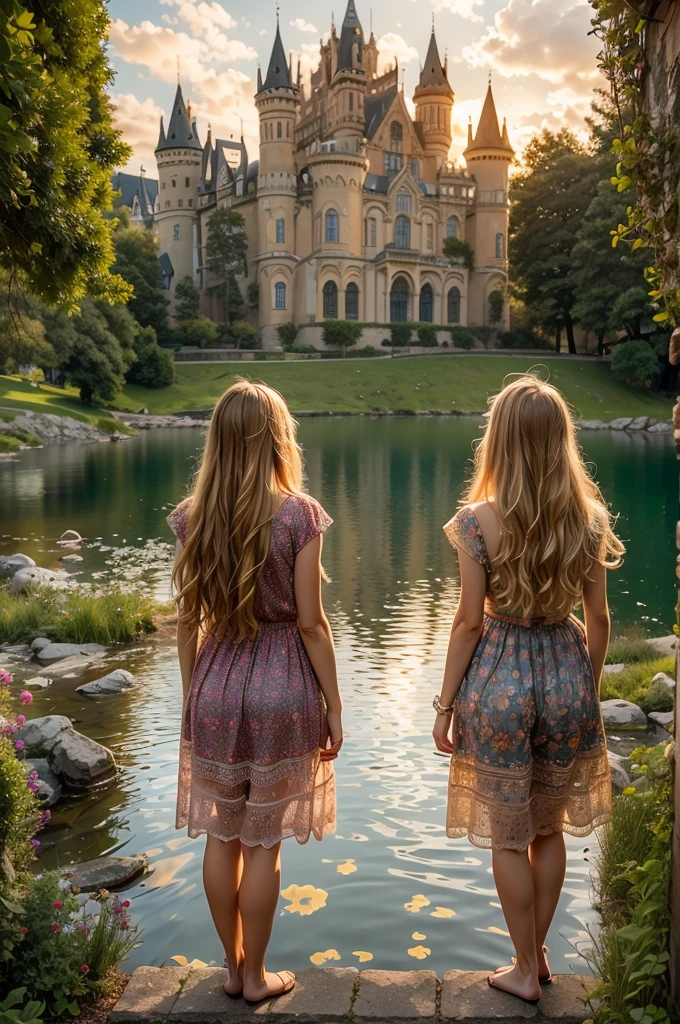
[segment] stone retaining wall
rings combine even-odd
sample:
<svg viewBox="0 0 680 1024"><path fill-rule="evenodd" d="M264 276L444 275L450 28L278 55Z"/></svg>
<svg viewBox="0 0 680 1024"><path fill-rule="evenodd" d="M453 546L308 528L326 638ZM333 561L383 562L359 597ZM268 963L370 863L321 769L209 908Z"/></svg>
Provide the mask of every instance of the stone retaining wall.
<svg viewBox="0 0 680 1024"><path fill-rule="evenodd" d="M298 974L296 987L287 995L252 1006L241 999L229 999L221 989L229 974L221 968L140 967L135 971L123 995L109 1016L110 1024L223 1024L266 1016L272 1024L329 1024L344 1021L377 1024L443 1024L455 1021L478 1024L503 1021L507 1024L522 1024L529 1020L581 1024L590 1015L583 1000L586 979L576 975L555 975L552 984L543 987L539 1005L532 1006L487 985L488 972L450 971L440 981L433 971L417 970L406 972L326 968L309 969Z"/></svg>

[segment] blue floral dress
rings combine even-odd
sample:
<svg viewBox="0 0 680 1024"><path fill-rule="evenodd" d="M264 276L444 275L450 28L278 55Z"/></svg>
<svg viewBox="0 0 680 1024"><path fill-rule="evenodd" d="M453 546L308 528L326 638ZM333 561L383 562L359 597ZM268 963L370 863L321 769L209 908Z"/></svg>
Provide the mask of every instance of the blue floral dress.
<svg viewBox="0 0 680 1024"><path fill-rule="evenodd" d="M454 838L466 835L475 846L524 850L536 836L562 831L583 837L611 816L611 783L599 700L581 624L572 616L558 622L524 619L497 613L489 587L491 566L481 529L472 508L464 507L443 527L451 543L469 554L484 567L488 579L483 631L456 699L453 721L453 743L447 813L447 835Z"/></svg>

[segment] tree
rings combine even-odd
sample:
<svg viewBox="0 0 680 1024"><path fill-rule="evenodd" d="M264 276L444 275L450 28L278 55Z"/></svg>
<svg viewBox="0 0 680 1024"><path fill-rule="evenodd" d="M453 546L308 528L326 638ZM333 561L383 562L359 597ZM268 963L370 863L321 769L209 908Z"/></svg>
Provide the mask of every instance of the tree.
<svg viewBox="0 0 680 1024"><path fill-rule="evenodd" d="M110 306L106 303L87 297L82 304L81 313L74 318L75 336L69 358L60 366L68 382L79 388L81 400L87 404L92 404L112 401L124 386L126 373L135 358L134 348L135 328L134 320L124 306Z"/></svg>
<svg viewBox="0 0 680 1024"><path fill-rule="evenodd" d="M150 388L162 388L172 385L175 380L174 360L169 352L158 345L156 335L152 327L138 327L134 344L136 359L127 372L126 378L129 382Z"/></svg>
<svg viewBox="0 0 680 1024"><path fill-rule="evenodd" d="M183 344L187 346L196 346L201 348L214 347L217 341L218 335L218 329L216 324L209 318L205 316L198 316L190 320L183 321L177 332L181 339Z"/></svg>
<svg viewBox="0 0 680 1024"><path fill-rule="evenodd" d="M611 371L614 378L621 383L637 386L642 386L657 380L661 369L658 357L650 345L646 341L636 340L617 345L613 351L611 361Z"/></svg>
<svg viewBox="0 0 680 1024"><path fill-rule="evenodd" d="M472 247L466 242L452 236L444 238L443 247L443 254L452 260L462 264L471 272L474 268L474 253Z"/></svg>
<svg viewBox="0 0 680 1024"><path fill-rule="evenodd" d="M48 302L74 307L89 290L111 300L122 300L131 291L122 279L109 271L114 259L112 224L101 217L112 201L111 171L129 158L130 150L115 127L108 91L112 76L105 45L109 21L105 0L35 0L32 14L17 0L3 0L0 24L0 264L29 289Z"/></svg>
<svg viewBox="0 0 680 1024"><path fill-rule="evenodd" d="M571 133L564 129L556 134L545 130L530 143L524 155L525 171L512 179L510 187L511 204L509 246L510 263L513 268L515 297L535 309L543 325L555 329L558 338L562 328L566 328L569 352L576 352L574 333L574 288L571 276L571 258L579 227L588 208L597 183L604 175L608 158L589 156L585 149Z"/></svg>
<svg viewBox="0 0 680 1024"><path fill-rule="evenodd" d="M193 319L199 316L200 308L200 295L190 276L186 276L178 282L175 288L175 308L174 315L176 320L180 323L184 321Z"/></svg>
<svg viewBox="0 0 680 1024"><path fill-rule="evenodd" d="M112 270L120 274L123 279L134 288L134 294L128 299L128 308L139 324L143 327L152 327L161 341L166 338L168 331L168 310L169 304L157 255L157 246L151 233L141 228L126 226L122 217L114 234L115 260ZM123 206L117 213L125 211Z"/></svg>
<svg viewBox="0 0 680 1024"><path fill-rule="evenodd" d="M215 211L208 220L208 236L206 246L206 261L209 274L218 283L211 286L223 299L227 324L237 316L235 298L242 305L242 300L236 279L237 274L245 275L247 271L247 240L245 230L245 220L241 214L229 208L225 207Z"/></svg>
<svg viewBox="0 0 680 1024"><path fill-rule="evenodd" d="M502 321L505 304L505 293L503 289L497 287L492 290L488 297L488 302L489 324L494 325L498 324Z"/></svg>

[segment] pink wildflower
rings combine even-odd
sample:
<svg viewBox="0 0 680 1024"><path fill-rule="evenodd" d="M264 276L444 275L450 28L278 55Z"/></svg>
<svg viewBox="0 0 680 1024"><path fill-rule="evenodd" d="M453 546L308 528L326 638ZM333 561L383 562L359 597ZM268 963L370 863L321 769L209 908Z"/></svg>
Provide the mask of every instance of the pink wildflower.
<svg viewBox="0 0 680 1024"><path fill-rule="evenodd" d="M48 823L51 819L51 810L46 809L42 814L40 819L41 823Z"/></svg>
<svg viewBox="0 0 680 1024"><path fill-rule="evenodd" d="M60 924L56 921L52 923L52 930L54 934L57 934L60 930Z"/></svg>
<svg viewBox="0 0 680 1024"><path fill-rule="evenodd" d="M54 902L53 906L55 910L59 910L63 908L64 904L62 903L64 902L59 900Z"/></svg>
<svg viewBox="0 0 680 1024"><path fill-rule="evenodd" d="M17 725L21 727L25 724L26 720L24 715L19 714L16 719Z"/></svg>
<svg viewBox="0 0 680 1024"><path fill-rule="evenodd" d="M13 677L10 673L3 669L0 669L0 684L10 685L13 681Z"/></svg>
<svg viewBox="0 0 680 1024"><path fill-rule="evenodd" d="M87 974L89 971L89 966L85 964L81 965L80 970L83 974Z"/></svg>
<svg viewBox="0 0 680 1024"><path fill-rule="evenodd" d="M25 742L22 740L17 740L14 745L17 750L23 750L25 746Z"/></svg>
<svg viewBox="0 0 680 1024"><path fill-rule="evenodd" d="M129 908L131 905L130 900L128 900L126 899L122 904L124 908Z"/></svg>
<svg viewBox="0 0 680 1024"><path fill-rule="evenodd" d="M32 846L36 848L40 846L41 844L39 840L35 839L31 839L30 841Z"/></svg>
<svg viewBox="0 0 680 1024"><path fill-rule="evenodd" d="M20 928L22 934L24 935L28 934L28 928L24 926L22 926L21 929Z"/></svg>
<svg viewBox="0 0 680 1024"><path fill-rule="evenodd" d="M33 700L33 695L29 691L25 690L20 693L19 698L22 704L27 705L31 704Z"/></svg>

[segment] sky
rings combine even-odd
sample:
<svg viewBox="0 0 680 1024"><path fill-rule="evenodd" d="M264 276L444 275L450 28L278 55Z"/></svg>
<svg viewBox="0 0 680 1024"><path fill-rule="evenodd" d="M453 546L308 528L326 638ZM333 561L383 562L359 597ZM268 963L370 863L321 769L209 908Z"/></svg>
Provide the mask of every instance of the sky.
<svg viewBox="0 0 680 1024"><path fill-rule="evenodd" d="M356 6L367 38L372 23L384 64L398 60L409 106L427 48L433 16L441 56L448 51L450 84L455 92L452 157L457 159L465 146L468 118L477 124L490 74L499 117L506 117L512 145L519 151L543 127L554 129L566 126L582 134L594 89L603 86L596 65L598 43L589 33L592 10L586 0L388 0L356 0ZM179 71L185 100L191 99L202 143L210 123L214 138L238 138L242 130L251 160L257 158L257 116L253 100L258 63L266 72L276 27L276 4L272 0L110 0L110 57L116 76L111 90L119 126L134 152L125 170L137 173L143 164L149 177L156 177L154 154L161 112L167 125ZM327 38L334 17L339 30L347 0L280 0L280 24L284 48L302 61L303 79L318 62L319 38Z"/></svg>

